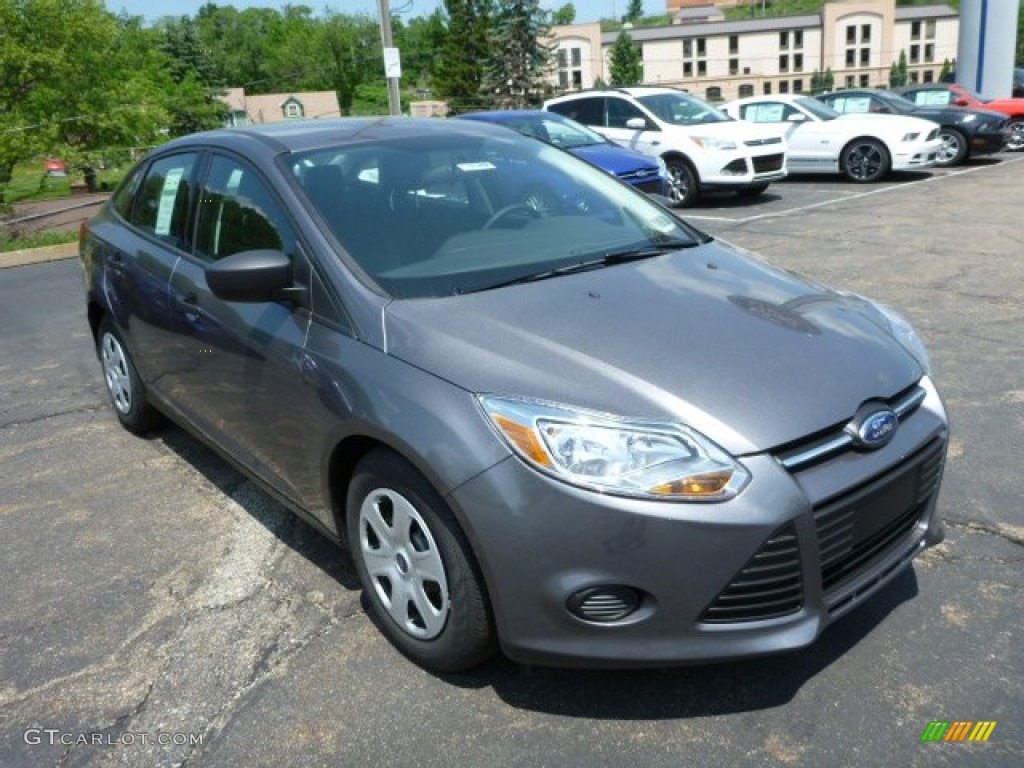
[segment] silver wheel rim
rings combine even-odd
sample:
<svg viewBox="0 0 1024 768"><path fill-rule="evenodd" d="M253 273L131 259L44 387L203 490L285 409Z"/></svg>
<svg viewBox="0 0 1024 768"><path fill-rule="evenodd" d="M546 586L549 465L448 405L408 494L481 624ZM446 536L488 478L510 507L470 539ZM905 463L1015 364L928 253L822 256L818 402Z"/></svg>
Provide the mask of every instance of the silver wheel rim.
<svg viewBox="0 0 1024 768"><path fill-rule="evenodd" d="M1024 121L1016 121L1011 124L1011 135L1006 144L1006 149L1013 151L1017 151L1024 148Z"/></svg>
<svg viewBox="0 0 1024 768"><path fill-rule="evenodd" d="M127 358L119 341L111 333L105 333L101 341L101 356L107 388L116 409L122 414L126 414L130 411L132 404L132 385L128 370Z"/></svg>
<svg viewBox="0 0 1024 768"><path fill-rule="evenodd" d="M359 511L359 541L360 553L375 594L391 618L404 632L418 639L427 640L437 637L443 630L450 610L449 593L444 566L432 533L413 505L402 495L391 489L380 488L367 495Z"/></svg>
<svg viewBox="0 0 1024 768"><path fill-rule="evenodd" d="M954 161L957 157L961 148L961 143L957 134L949 132L944 132L939 135L942 141L942 145L938 152L938 164L948 164Z"/></svg>
<svg viewBox="0 0 1024 768"><path fill-rule="evenodd" d="M847 165L848 171L852 177L858 180L864 180L874 178L879 172L883 163L882 153L878 147L872 144L855 145L850 149L847 156Z"/></svg>
<svg viewBox="0 0 1024 768"><path fill-rule="evenodd" d="M668 166L669 197L674 203L681 203L685 201L690 191L687 181L689 176L684 169L678 165L673 164Z"/></svg>

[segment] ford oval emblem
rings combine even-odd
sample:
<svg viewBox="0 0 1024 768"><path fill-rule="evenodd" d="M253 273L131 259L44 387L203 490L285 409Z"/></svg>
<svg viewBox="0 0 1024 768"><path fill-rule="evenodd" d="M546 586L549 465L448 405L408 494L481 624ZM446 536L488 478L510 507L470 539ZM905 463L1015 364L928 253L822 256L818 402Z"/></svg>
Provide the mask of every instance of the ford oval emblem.
<svg viewBox="0 0 1024 768"><path fill-rule="evenodd" d="M860 444L867 448L879 448L889 442L895 433L898 423L898 416L891 410L874 411L864 419L857 428L856 435Z"/></svg>

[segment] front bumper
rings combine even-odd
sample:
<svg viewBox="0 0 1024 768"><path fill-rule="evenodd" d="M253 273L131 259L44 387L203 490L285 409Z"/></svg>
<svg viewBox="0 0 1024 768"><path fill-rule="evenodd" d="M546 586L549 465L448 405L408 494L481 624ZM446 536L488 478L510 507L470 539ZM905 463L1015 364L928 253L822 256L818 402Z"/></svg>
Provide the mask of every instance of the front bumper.
<svg viewBox="0 0 1024 768"><path fill-rule="evenodd" d="M795 471L787 471L772 454L741 457L753 479L740 496L723 504L679 504L613 497L581 490L545 477L510 457L456 490L449 499L465 526L487 581L503 651L520 662L572 666L653 666L754 656L808 646L827 626L890 582L923 548L941 541L943 533L935 509L946 446L946 418L937 394L927 383L927 395L920 407L902 421L892 441L881 450L865 453L850 451ZM623 587L642 596L634 612L616 621L588 620L571 610L582 595Z"/></svg>
<svg viewBox="0 0 1024 768"><path fill-rule="evenodd" d="M892 157L892 170L896 171L921 169L933 166L942 147L942 142L939 138L932 141L902 142L898 145Z"/></svg>
<svg viewBox="0 0 1024 768"><path fill-rule="evenodd" d="M969 136L970 152L973 155L993 154L1001 151L1005 148L1007 141L1013 136L1009 128L997 129L977 131Z"/></svg>

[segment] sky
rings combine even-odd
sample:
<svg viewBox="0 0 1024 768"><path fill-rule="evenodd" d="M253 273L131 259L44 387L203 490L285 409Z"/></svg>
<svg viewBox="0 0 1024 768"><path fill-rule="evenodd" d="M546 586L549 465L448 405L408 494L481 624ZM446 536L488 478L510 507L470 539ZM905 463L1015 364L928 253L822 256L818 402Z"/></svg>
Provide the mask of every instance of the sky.
<svg viewBox="0 0 1024 768"><path fill-rule="evenodd" d="M145 17L147 21L153 21L165 15L194 15L208 0L116 0L104 0L108 9L116 14L125 9L130 15ZM616 17L625 12L629 0L571 0L576 9L576 22L595 21L603 17ZM318 11L325 7L337 12L353 14L364 14L376 17L378 10L378 0L293 0L292 5L307 5ZM441 0L389 0L392 13L407 18L428 15L441 5ZM280 8L286 4L285 0L213 0L220 6L233 6L239 9L250 7ZM665 0L644 0L645 15L653 15L665 12ZM549 9L560 7L570 0L541 0L542 7Z"/></svg>

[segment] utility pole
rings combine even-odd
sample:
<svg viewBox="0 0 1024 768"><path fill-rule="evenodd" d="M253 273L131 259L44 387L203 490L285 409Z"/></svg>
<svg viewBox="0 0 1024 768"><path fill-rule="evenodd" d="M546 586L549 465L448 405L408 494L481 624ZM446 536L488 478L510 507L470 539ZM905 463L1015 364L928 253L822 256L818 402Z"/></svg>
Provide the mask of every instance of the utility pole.
<svg viewBox="0 0 1024 768"><path fill-rule="evenodd" d="M394 48L391 26L389 0L378 0L381 30L381 35L387 79L389 114L398 116L401 112L399 91L400 63L398 55L398 50Z"/></svg>

